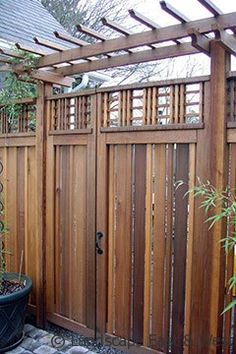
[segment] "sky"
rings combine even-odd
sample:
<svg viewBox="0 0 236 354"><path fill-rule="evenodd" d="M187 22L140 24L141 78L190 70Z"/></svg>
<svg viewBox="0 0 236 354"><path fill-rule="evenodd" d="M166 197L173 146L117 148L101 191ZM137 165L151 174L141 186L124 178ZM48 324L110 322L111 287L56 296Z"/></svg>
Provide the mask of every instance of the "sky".
<svg viewBox="0 0 236 354"><path fill-rule="evenodd" d="M140 0L138 5L135 6L136 9L140 11L145 15L159 23L162 26L170 24L178 23L178 21L174 20L171 16L163 12L160 7L158 0ZM197 0L168 0L167 2L172 5L192 20L196 20L197 19L212 16ZM236 11L236 0L212 0L213 3L221 10L225 13L234 12Z"/></svg>

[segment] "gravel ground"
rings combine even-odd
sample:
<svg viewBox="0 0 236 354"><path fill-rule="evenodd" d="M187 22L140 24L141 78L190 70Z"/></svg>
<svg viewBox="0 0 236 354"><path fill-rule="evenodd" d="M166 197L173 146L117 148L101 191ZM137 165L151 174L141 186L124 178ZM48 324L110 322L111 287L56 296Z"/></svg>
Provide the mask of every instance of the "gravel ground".
<svg viewBox="0 0 236 354"><path fill-rule="evenodd" d="M49 333L53 333L55 336L55 338L58 337L58 341L60 341L60 338L67 340L71 343L73 337L73 340L74 344L78 344L85 347L91 351L96 352L94 353L111 354L126 354L124 351L110 347L111 346L106 346L96 343L96 341L90 338L87 338L76 333L62 328L53 324L48 324L47 328L46 328Z"/></svg>
<svg viewBox="0 0 236 354"><path fill-rule="evenodd" d="M119 349L116 349L110 346L101 345L94 340L90 338L87 338L74 332L65 329L50 323L49 322L46 328L46 331L54 335L54 342L58 342L58 346L60 346L60 342L65 341L70 343L70 346L72 346L72 341L73 339L74 345L80 345L86 348L95 353L110 354L126 354L125 352ZM27 323L32 325L35 326L35 320L34 316L30 317L28 316L26 320Z"/></svg>

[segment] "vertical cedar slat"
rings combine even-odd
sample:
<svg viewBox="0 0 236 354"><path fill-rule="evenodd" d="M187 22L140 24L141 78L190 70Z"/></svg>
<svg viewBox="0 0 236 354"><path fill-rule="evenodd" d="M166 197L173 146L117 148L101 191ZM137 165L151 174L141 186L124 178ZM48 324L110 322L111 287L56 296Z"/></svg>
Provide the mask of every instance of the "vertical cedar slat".
<svg viewBox="0 0 236 354"><path fill-rule="evenodd" d="M60 146L56 146L55 161L55 192L56 190L55 197L55 220L54 243L54 294L55 312L58 313L60 312L60 292L59 290L61 286L60 277L60 236L60 214L61 192L61 180L60 176L61 162L61 153Z"/></svg>
<svg viewBox="0 0 236 354"><path fill-rule="evenodd" d="M25 205L24 212L24 242L25 244L23 257L24 263L24 273L27 274L28 274L28 248L28 235L29 237L28 230L28 220L29 222L28 215L28 207L30 203L29 204L28 195L28 188L29 180L28 175L29 161L28 151L29 153L29 147L25 147L24 161L24 182L25 186L24 193L24 201Z"/></svg>
<svg viewBox="0 0 236 354"><path fill-rule="evenodd" d="M194 220L194 200L193 193L188 194L189 202L189 206L188 229L188 239L187 243L186 264L186 283L185 290L186 296L185 315L185 319L184 334L188 336L190 332L191 310L191 282L192 274L193 240L193 234L194 228L193 230ZM196 173L195 168L196 161L195 157L196 153L196 148L195 144L190 144L189 147L189 189L191 190L195 185ZM189 353L189 347L187 344L184 348L184 354Z"/></svg>
<svg viewBox="0 0 236 354"><path fill-rule="evenodd" d="M185 283L186 261L187 231L188 205L187 197L183 198L188 189L188 176L189 154L189 148L187 144L178 144L176 148L176 181L183 181L184 185L175 191L175 224L174 247L174 265L173 288L172 334L172 351L176 354L183 354L184 323L185 297Z"/></svg>
<svg viewBox="0 0 236 354"><path fill-rule="evenodd" d="M115 247L114 249L115 241L114 237L115 221L114 213L115 213L116 200L114 192L114 186L116 178L114 168L114 147L112 144L109 148L109 216L108 235L109 233L108 246L109 251L108 258L108 314L107 329L108 333L113 333L114 331L115 305L114 307L114 291L115 277L114 279L115 271Z"/></svg>
<svg viewBox="0 0 236 354"><path fill-rule="evenodd" d="M229 95L230 99L229 104L229 121L231 122L235 121L234 111L235 95L234 89L235 87L235 83L234 79L230 79L229 83L228 81Z"/></svg>
<svg viewBox="0 0 236 354"><path fill-rule="evenodd" d="M153 283L152 306L152 334L155 334L156 338L163 338L164 301L164 266L166 241L165 238L165 208L166 186L166 148L165 144L155 145L155 173L154 196L154 221L153 244ZM157 344L152 347L159 350L164 349Z"/></svg>
<svg viewBox="0 0 236 354"><path fill-rule="evenodd" d="M176 85L174 87L175 94L174 92L174 122L175 124L179 123L179 87L180 86Z"/></svg>
<svg viewBox="0 0 236 354"><path fill-rule="evenodd" d="M31 260L36 259L36 251L37 253L35 241L36 232L35 228L36 220L36 212L35 208L36 198L36 166L35 151L35 147L28 147L28 154L27 171L28 175L27 196L27 208L26 213L28 214L27 221L27 230L26 228L28 242L27 246L28 266L27 274L29 274L34 284L35 283L36 277L36 267L32 265ZM31 298L31 303L35 304L35 288L33 291Z"/></svg>
<svg viewBox="0 0 236 354"><path fill-rule="evenodd" d="M174 177L174 161L173 156L174 148L173 144L168 144L167 148L166 161L167 176L166 185L166 248L165 271L165 275L164 298L164 327L163 331L164 347L164 351L168 353L169 349L170 341L170 334L171 312L171 296L172 274L172 262L173 240L173 201L174 183L173 185Z"/></svg>
<svg viewBox="0 0 236 354"><path fill-rule="evenodd" d="M103 114L103 127L107 127L111 124L110 123L108 116L108 106L109 100L108 102L109 98L107 97L109 97L108 93L104 93L103 98L103 108L102 106Z"/></svg>
<svg viewBox="0 0 236 354"><path fill-rule="evenodd" d="M122 126L127 126L127 92L125 89L122 93Z"/></svg>
<svg viewBox="0 0 236 354"><path fill-rule="evenodd" d="M180 120L179 118L179 123L185 123L184 121L184 117L186 110L185 92L185 85L183 84L180 85L180 89L179 93L180 97L179 106L180 106L179 110L179 114Z"/></svg>
<svg viewBox="0 0 236 354"><path fill-rule="evenodd" d="M25 237L24 239L25 233L25 187L26 189L25 182L25 149L27 149L23 147L19 147L18 149L17 147L17 154L16 158L17 164L17 203L16 207L17 211L17 232L16 236L17 242L17 256L16 254L17 259L16 270L19 271L19 267L21 259L21 252L22 254L22 251L24 256L25 246ZM25 272L24 267L24 262L22 271Z"/></svg>
<svg viewBox="0 0 236 354"><path fill-rule="evenodd" d="M199 122L204 122L204 83L201 82L199 85Z"/></svg>
<svg viewBox="0 0 236 354"><path fill-rule="evenodd" d="M157 104L157 89L158 88L154 87L152 89L152 102L151 119L151 124L153 125L157 124L158 119Z"/></svg>
<svg viewBox="0 0 236 354"><path fill-rule="evenodd" d="M71 318L72 316L72 300L71 302L73 292L72 288L74 280L73 268L72 263L72 254L74 249L72 245L73 231L73 202L74 192L72 186L73 186L74 176L74 146L70 146L69 153L69 174L67 182L69 186L68 199L68 210L69 208L68 215L69 213L68 218L69 219L68 224L68 230L67 239L69 251L67 255L68 259L68 291L67 295L68 301L68 317ZM66 98L65 100L65 105L66 103ZM66 113L65 116L66 118ZM67 118L66 121L67 123Z"/></svg>
<svg viewBox="0 0 236 354"><path fill-rule="evenodd" d="M132 186L131 181L131 154L132 150L130 145L116 145L115 162L115 172L117 176L116 193L117 200L116 217L115 244L116 273L115 284L115 308L116 312L115 323L115 334L129 340L130 336L131 298L130 300L131 292L131 212L132 214L131 205Z"/></svg>
<svg viewBox="0 0 236 354"><path fill-rule="evenodd" d="M47 240L46 255L46 259L50 259L50 262L46 262L46 281L47 285L46 290L47 297L46 304L46 311L52 313L54 310L54 300L55 292L54 294L55 284L55 264L56 260L55 253L56 246L55 241L55 234L57 230L58 224L55 223L57 208L56 200L58 197L58 192L56 182L56 176L57 166L56 161L58 160L55 151L57 150L53 144L53 136L47 136L47 168L46 172L47 174L46 181L47 179L46 192L47 196L46 213L46 228ZM53 110L51 110L51 117L50 122L53 118ZM53 125L50 129L55 129Z"/></svg>
<svg viewBox="0 0 236 354"><path fill-rule="evenodd" d="M72 224L73 224L71 245L72 249L72 260L71 258L73 272L72 293L72 319L86 325L86 297L88 296L86 284L86 276L88 276L86 269L87 256L86 249L86 238L91 235L87 235L87 219L86 212L87 214L86 203L87 186L86 151L86 147L82 146L74 146L73 167L73 180L71 188L73 196L72 197Z"/></svg>
<svg viewBox="0 0 236 354"><path fill-rule="evenodd" d="M132 92L131 90L127 90L127 126L130 126L131 125L132 115L131 106L132 108Z"/></svg>
<svg viewBox="0 0 236 354"><path fill-rule="evenodd" d="M123 113L122 108L122 91L119 91L118 96L118 127L121 127L122 125L122 111Z"/></svg>
<svg viewBox="0 0 236 354"><path fill-rule="evenodd" d="M144 88L143 91L143 99L142 106L143 106L142 110L143 114L142 121L142 125L146 125L147 123L147 89Z"/></svg>
<svg viewBox="0 0 236 354"><path fill-rule="evenodd" d="M143 320L144 298L144 263L145 241L145 206L146 184L146 145L135 145L134 170L134 203L133 201L134 209L134 282L133 297L134 301L133 308L133 341L137 343L143 343Z"/></svg>
<svg viewBox="0 0 236 354"><path fill-rule="evenodd" d="M145 216L145 257L144 280L144 307L143 314L144 318L143 333L143 342L145 346L149 346L150 324L150 308L151 300L150 296L151 290L150 286L151 278L151 249L152 227L152 196L153 192L152 159L152 145L148 143L146 150L147 155L146 156L146 190L145 207L146 211Z"/></svg>
<svg viewBox="0 0 236 354"><path fill-rule="evenodd" d="M149 125L151 124L151 117L152 101L152 88L148 88L147 91L147 106L146 113L147 111L146 120L146 124Z"/></svg>

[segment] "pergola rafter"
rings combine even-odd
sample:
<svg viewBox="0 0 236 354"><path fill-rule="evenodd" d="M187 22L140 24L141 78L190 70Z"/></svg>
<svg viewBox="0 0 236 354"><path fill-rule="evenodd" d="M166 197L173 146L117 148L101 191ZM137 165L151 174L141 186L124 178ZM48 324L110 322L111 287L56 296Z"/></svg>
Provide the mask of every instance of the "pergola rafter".
<svg viewBox="0 0 236 354"><path fill-rule="evenodd" d="M86 35L95 40L95 42L90 43L75 37L63 34L58 32L54 32L55 37L60 40L62 44L48 41L41 38L34 37L35 47L17 43L17 48L39 55L38 62L36 66L37 72L42 73L41 78L42 81L46 80L49 73L53 74L50 80L56 75L60 77L80 73L157 60L199 53L210 54L210 45L212 40L218 40L225 49L232 54L236 54L236 41L233 35L226 32L229 29L235 33L236 23L236 13L223 14L210 0L197 0L214 16L207 18L191 21L187 17L165 1L161 1L160 4L162 9L181 23L165 27L161 27L156 23L133 9L129 10L130 17L147 27L147 31L138 33L134 33L124 26L106 18L102 19L103 25L122 35L117 38L109 39L103 34L81 24L77 25L78 32ZM20 64L15 65L11 68L18 74L26 71L32 76L29 70L29 66L25 65L25 61L23 58ZM12 57L16 57L21 60L21 55L17 54L9 50L4 50L0 49L0 53ZM62 42L74 44L73 48L68 49ZM174 45L162 46L166 42L171 42L175 43ZM189 38L189 42L181 42L185 38ZM46 48L50 49L50 53L45 49L41 48ZM207 36L212 32L214 36ZM71 80L66 80L67 85ZM59 81L57 76L56 84Z"/></svg>

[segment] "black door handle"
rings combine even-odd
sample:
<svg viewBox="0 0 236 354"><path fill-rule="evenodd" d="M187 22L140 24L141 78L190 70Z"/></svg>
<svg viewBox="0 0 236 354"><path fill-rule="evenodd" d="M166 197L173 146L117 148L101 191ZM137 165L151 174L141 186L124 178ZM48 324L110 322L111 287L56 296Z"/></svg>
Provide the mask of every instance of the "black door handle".
<svg viewBox="0 0 236 354"><path fill-rule="evenodd" d="M99 243L102 237L103 237L103 233L99 231L96 233L96 238L95 242L96 246L96 250L97 254L101 255L103 254L103 250L100 248Z"/></svg>

